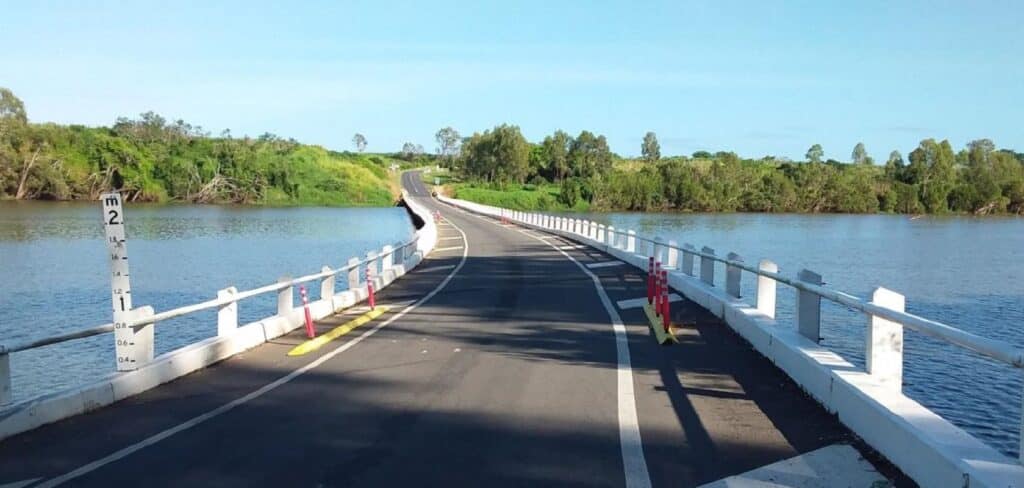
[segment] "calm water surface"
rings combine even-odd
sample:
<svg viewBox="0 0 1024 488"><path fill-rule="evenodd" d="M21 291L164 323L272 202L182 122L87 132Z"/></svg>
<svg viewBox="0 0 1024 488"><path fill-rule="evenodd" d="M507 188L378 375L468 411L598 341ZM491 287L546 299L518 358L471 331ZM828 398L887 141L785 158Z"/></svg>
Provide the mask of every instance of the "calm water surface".
<svg viewBox="0 0 1024 488"><path fill-rule="evenodd" d="M734 251L753 264L765 258L775 261L785 275L793 276L803 267L820 273L829 287L867 298L876 286L884 286L906 295L907 311L987 337L1001 339L1024 348L1024 218L925 217L913 221L904 216L859 215L672 214L639 214L582 214L578 216L621 229L631 229L646 237L660 236L715 249L720 256ZM1015 455L1019 434L1022 386L1020 371L908 330L905 334L905 393L1005 453ZM864 365L865 316L823 300L822 342L855 364ZM779 285L777 318L792 325L794 296L790 287ZM755 301L755 279L744 272L742 293L751 304ZM718 285L723 286L724 272L720 266L715 272Z"/></svg>
<svg viewBox="0 0 1024 488"><path fill-rule="evenodd" d="M235 286L242 291L275 282L282 275L298 276L319 271L322 265L341 266L351 257L411 238L413 229L403 208L267 208L220 206L169 206L127 205L127 229L134 306L152 305L157 312L214 298L218 289ZM108 261L98 203L0 202L0 344L111 322ZM108 334L11 355L15 400L31 397L109 374L113 369L113 338ZM216 311L207 311L160 323L156 327L157 355L216 334ZM276 293L239 302L239 323L246 323L276 313ZM346 280L339 279L337 289L345 289ZM311 284L312 295L316 297L320 287Z"/></svg>

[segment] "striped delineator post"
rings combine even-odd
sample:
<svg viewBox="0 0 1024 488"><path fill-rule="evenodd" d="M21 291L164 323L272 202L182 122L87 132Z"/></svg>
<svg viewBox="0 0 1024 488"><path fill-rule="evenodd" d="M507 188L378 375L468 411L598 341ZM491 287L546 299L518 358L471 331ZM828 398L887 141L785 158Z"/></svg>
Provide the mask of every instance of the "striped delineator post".
<svg viewBox="0 0 1024 488"><path fill-rule="evenodd" d="M668 279L667 270L661 270L661 281L662 285L661 296L662 309L661 313L664 331L669 333L670 327L670 308Z"/></svg>
<svg viewBox="0 0 1024 488"><path fill-rule="evenodd" d="M654 282L655 278L654 271L654 257L649 257L648 265L647 282L647 299L649 304L653 304L654 298Z"/></svg>

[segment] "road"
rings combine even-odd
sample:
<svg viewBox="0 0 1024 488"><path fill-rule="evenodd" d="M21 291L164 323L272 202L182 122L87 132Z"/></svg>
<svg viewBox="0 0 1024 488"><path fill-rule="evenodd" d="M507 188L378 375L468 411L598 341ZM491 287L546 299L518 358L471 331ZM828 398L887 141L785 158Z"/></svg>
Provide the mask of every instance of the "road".
<svg viewBox="0 0 1024 488"><path fill-rule="evenodd" d="M618 309L616 301L645 295L644 277L627 266L586 267L612 258L599 252L457 210L434 201L416 173L406 173L402 181L410 196L444 215L437 249L415 270L381 293L379 303L393 306L390 312L308 356L288 357L285 353L304 338L297 332L115 405L31 431L0 442L0 484L34 479L27 486L407 486L551 485L608 486L695 486L850 439L850 433L718 320L690 302L674 304L674 321L689 324L677 346L657 346L639 309ZM316 324L323 332L364 311L354 310Z"/></svg>

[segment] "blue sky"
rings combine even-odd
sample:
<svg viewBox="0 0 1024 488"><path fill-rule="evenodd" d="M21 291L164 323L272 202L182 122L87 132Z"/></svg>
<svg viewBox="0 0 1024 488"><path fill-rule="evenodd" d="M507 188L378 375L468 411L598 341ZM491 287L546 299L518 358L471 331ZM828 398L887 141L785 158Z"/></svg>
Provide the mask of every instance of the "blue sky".
<svg viewBox="0 0 1024 488"><path fill-rule="evenodd" d="M117 117L151 110L218 132L229 127L236 135L269 132L336 149L350 149L352 133L365 133L371 151L396 151L407 140L433 150L436 129L450 124L465 135L505 122L517 124L534 142L560 128L574 135L584 128L606 135L613 150L624 155L638 155L642 134L651 129L659 135L663 154L688 154L698 150L733 150L749 158L770 154L800 159L811 143L822 143L828 157L846 160L859 140L878 161L895 148L906 154L924 137L947 138L958 148L973 138L989 137L999 146L1024 150L1024 4L1017 2L699 2L377 2L193 2L5 2L0 14L0 81L25 101L31 120L108 126Z"/></svg>

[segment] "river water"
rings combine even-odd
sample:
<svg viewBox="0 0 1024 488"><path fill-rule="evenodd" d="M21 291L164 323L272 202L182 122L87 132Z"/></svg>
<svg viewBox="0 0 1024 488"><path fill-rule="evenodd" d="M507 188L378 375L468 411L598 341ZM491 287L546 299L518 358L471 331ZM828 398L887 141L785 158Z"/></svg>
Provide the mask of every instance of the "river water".
<svg viewBox="0 0 1024 488"><path fill-rule="evenodd" d="M821 274L828 287L868 298L875 286L884 286L905 295L907 311L972 332L1024 347L1024 218L925 217L912 220L905 216L873 215L674 214L642 213L573 214L620 229L633 229L641 236L670 239L713 248L720 256L734 251L751 264L766 258L778 263L782 273L793 277L802 267ZM909 330L905 332L904 392L909 396L1007 454L1015 455L1018 448L1022 386L1020 371ZM863 366L866 316L823 300L822 321L823 343L855 364ZM790 287L778 285L778 319L792 326L795 295ZM741 293L750 304L756 302L755 278L744 272ZM724 286L724 270L716 268L716 286Z"/></svg>
<svg viewBox="0 0 1024 488"><path fill-rule="evenodd" d="M404 208L268 208L233 206L178 206L130 205L126 206L127 240L134 306L152 305L157 312L214 298L218 289L235 286L241 291L276 282L280 276L298 276L318 272L324 264L337 268L351 258L410 238L414 230ZM0 345L111 322L109 267L98 203L0 202ZM14 400L30 398L71 385L84 383L114 371L113 335L107 334L11 355ZM206 311L157 324L156 355L216 334L216 311ZM276 313L276 294L271 293L239 302L239 323L247 323ZM336 282L338 291L346 288L347 280L343 277ZM312 298L318 296L319 286L309 283Z"/></svg>

